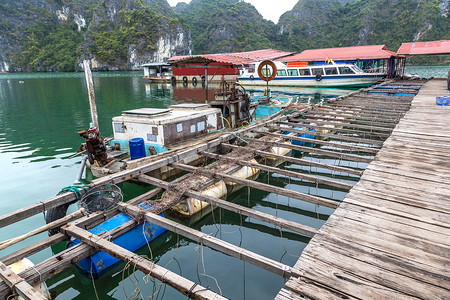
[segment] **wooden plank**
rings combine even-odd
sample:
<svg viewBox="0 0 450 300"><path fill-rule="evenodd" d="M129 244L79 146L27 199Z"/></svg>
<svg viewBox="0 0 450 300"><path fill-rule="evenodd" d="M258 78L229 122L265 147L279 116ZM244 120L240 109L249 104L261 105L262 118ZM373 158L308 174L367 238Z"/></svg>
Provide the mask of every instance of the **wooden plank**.
<svg viewBox="0 0 450 300"><path fill-rule="evenodd" d="M411 297L394 290L387 288L383 285L377 284L371 281L357 275L345 272L341 269L305 255L304 257L303 254L301 258L302 268L300 271L301 277L299 278L313 282L317 285L322 286L328 291L333 290L339 291L339 294L347 295L359 299L406 299L410 300ZM290 280L285 286L291 289L295 289L297 280ZM321 299L321 294L318 294L311 299Z"/></svg>
<svg viewBox="0 0 450 300"><path fill-rule="evenodd" d="M150 224L154 224L190 239L200 244L247 262L283 277L288 278L292 276L296 276L296 271L286 265L260 255L242 248L223 241L208 234L195 230L171 220L152 213L146 213L145 216L146 221Z"/></svg>
<svg viewBox="0 0 450 300"><path fill-rule="evenodd" d="M288 197L332 208L337 208L340 203L337 201L331 200L324 198L286 189L250 180L244 179L226 174L222 172L212 171L205 168L199 168L183 164L178 163L174 163L172 166L179 169L191 172L195 171L206 176L214 177L223 179L242 185Z"/></svg>
<svg viewBox="0 0 450 300"><path fill-rule="evenodd" d="M308 226L285 220L281 218L274 216L261 212L236 204L214 197L208 196L196 191L190 190L184 191L184 195L207 202L215 206L258 220L266 222L285 229L291 230L298 233L311 237L317 232L317 229ZM162 187L168 190L169 186L169 183L146 175L142 175L139 179L147 183Z"/></svg>
<svg viewBox="0 0 450 300"><path fill-rule="evenodd" d="M293 178L295 178L323 184L336 187L347 190L350 190L354 185L347 183L320 177L301 173L264 165L258 163L254 163L233 158L225 157L225 156L212 153L208 152L199 152L200 155L204 156L218 160L221 159L230 161L238 164L242 166L247 166L253 168L283 175Z"/></svg>
<svg viewBox="0 0 450 300"><path fill-rule="evenodd" d="M131 264L146 274L155 278L162 282L167 284L175 289L184 295L194 299L227 299L214 292L171 271L151 262L150 260L144 259L140 256L100 237L75 226L68 226L64 229L68 234L99 250L103 251L113 256Z"/></svg>
<svg viewBox="0 0 450 300"><path fill-rule="evenodd" d="M24 299L35 300L46 300L47 298L42 294L37 291L30 285L20 277L9 269L5 264L0 261L0 278L12 289L19 295Z"/></svg>
<svg viewBox="0 0 450 300"><path fill-rule="evenodd" d="M256 154L263 157L268 157L283 161L284 161L296 164L309 166L326 169L338 172L341 172L361 176L364 171L350 168L331 165L317 162L309 160L296 158L294 157L279 155L275 154L265 151L256 150L255 153ZM236 149L243 149L244 147L228 144L222 144L221 147L231 150Z"/></svg>

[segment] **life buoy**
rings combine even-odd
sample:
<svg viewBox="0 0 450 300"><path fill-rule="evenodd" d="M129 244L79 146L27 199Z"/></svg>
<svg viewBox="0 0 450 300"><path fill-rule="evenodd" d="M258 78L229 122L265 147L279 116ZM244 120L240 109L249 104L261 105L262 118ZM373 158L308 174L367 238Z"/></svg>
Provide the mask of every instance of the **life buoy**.
<svg viewBox="0 0 450 300"><path fill-rule="evenodd" d="M188 79L185 75L183 78L183 83L187 83Z"/></svg>
<svg viewBox="0 0 450 300"><path fill-rule="evenodd" d="M197 78L195 77L192 78L192 83L195 84L197 84Z"/></svg>
<svg viewBox="0 0 450 300"><path fill-rule="evenodd" d="M316 81L321 81L322 79L322 75L321 74L317 74L315 78Z"/></svg>
<svg viewBox="0 0 450 300"><path fill-rule="evenodd" d="M201 76L202 82L205 82L205 76L203 75Z"/></svg>
<svg viewBox="0 0 450 300"><path fill-rule="evenodd" d="M254 80L254 76L252 75L250 75L249 79L253 81Z"/></svg>
<svg viewBox="0 0 450 300"><path fill-rule="evenodd" d="M174 76L171 77L171 81L174 85L176 82L176 77Z"/></svg>
<svg viewBox="0 0 450 300"><path fill-rule="evenodd" d="M258 69L258 75L261 79L265 81L269 81L273 80L276 76L277 72L277 68L274 62L273 62L269 60L265 60L259 64ZM270 66L272 69L272 74L269 76L268 77L263 75L262 71L263 69L266 65Z"/></svg>

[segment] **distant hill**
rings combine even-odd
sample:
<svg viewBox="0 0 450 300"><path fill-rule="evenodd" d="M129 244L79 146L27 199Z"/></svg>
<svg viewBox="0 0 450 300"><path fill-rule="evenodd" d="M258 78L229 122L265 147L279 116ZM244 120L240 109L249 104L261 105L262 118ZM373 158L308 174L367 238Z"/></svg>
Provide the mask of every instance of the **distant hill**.
<svg viewBox="0 0 450 300"><path fill-rule="evenodd" d="M193 44L194 53L205 53L247 51L271 47L275 47L277 38L276 33L276 28L273 22L265 20L259 13L254 6L248 3L237 0L192 0L189 4L183 3L176 4L175 10L179 17L190 27Z"/></svg>
<svg viewBox="0 0 450 300"><path fill-rule="evenodd" d="M450 20L448 16L450 0L358 0L344 1L320 0L300 0L292 11L287 12L281 16L278 26L278 32L280 36L280 43L286 50L299 51L306 49L345 46L376 44L385 44L389 49L396 51L402 42L444 39L450 39Z"/></svg>
<svg viewBox="0 0 450 300"><path fill-rule="evenodd" d="M139 69L142 62L165 61L171 56L189 54L192 49L190 30L178 18L166 0L43 0L15 0L0 2L0 71L73 71L79 69L81 61L85 58L91 59L94 69L101 70L124 70Z"/></svg>

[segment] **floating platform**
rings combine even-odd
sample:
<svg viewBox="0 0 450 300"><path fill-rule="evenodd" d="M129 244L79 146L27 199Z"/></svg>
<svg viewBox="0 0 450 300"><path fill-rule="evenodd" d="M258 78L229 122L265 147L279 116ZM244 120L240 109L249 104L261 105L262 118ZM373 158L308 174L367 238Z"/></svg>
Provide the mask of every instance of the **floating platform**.
<svg viewBox="0 0 450 300"><path fill-rule="evenodd" d="M276 299L298 299L304 297L315 299L360 299L449 298L450 228L448 203L450 199L449 185L450 107L435 105L435 97L449 94L444 89L444 80L390 82L383 88L401 91L409 84L414 83L414 96L394 92L387 95L372 94L370 90L355 91L348 95L331 100L321 106L313 106L293 112L283 111L270 119L262 120L247 127L163 157L133 169L123 171L94 180L92 186L115 184L134 179L149 185L152 189L107 212L92 213L62 227L61 232L2 257L0 266L9 265L64 240L77 239L82 242L55 255L16 275L14 282L1 271L0 297L6 297L13 292L27 296L26 292L33 291L32 284L46 279L98 251L103 251L134 266L143 272L174 288L184 295L197 299L225 299L227 290L222 295L111 242L117 236L145 222L164 228L204 246L261 268L288 280ZM287 230L293 234L312 239L294 266L290 266L194 229L177 221L158 216L187 197L191 197L219 208L275 226L280 232ZM223 180L229 185L242 186L287 197L293 201L302 201L336 210L322 228L318 229L199 192L203 189ZM343 202L266 183L238 177L231 174L244 167L278 174L286 177L349 192ZM0 229L51 208L76 201L75 194L68 192L0 217ZM327 177L282 168L269 161L281 161L353 175L362 179L355 185L335 176ZM130 215L130 221L106 233L93 234L88 230L119 213ZM185 172L183 176L169 182L147 175L152 171L167 166ZM267 151L275 147L310 154L325 159L319 162ZM194 154L198 155L211 163L200 166L188 165L182 160ZM153 206L148 212L136 205L145 201ZM355 162L363 167L341 165L342 161Z"/></svg>

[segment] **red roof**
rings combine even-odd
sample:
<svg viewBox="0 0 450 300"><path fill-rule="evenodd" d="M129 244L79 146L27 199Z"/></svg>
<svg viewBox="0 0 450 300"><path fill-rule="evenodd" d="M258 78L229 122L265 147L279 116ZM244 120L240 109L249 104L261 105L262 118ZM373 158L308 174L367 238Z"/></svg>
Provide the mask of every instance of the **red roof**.
<svg viewBox="0 0 450 300"><path fill-rule="evenodd" d="M198 62L198 63L211 61L229 64L236 65L248 64L267 59L274 59L278 58L292 54L291 52L286 52L278 50L270 49L263 49L254 51L233 53L211 54L202 55L182 56L175 56L170 58L169 62L173 63L175 62L182 63L184 62L189 63L193 63Z"/></svg>
<svg viewBox="0 0 450 300"><path fill-rule="evenodd" d="M328 59L339 60L355 60L378 59L387 59L393 56L396 56L396 53L388 50L385 45L370 45L366 46L342 47L337 48L315 49L306 50L301 53L291 56L285 57L278 60L284 62L307 61L324 61Z"/></svg>
<svg viewBox="0 0 450 300"><path fill-rule="evenodd" d="M407 43L402 43L396 54L409 55L416 55L439 54L450 54L450 40L442 40L440 41L419 42Z"/></svg>

